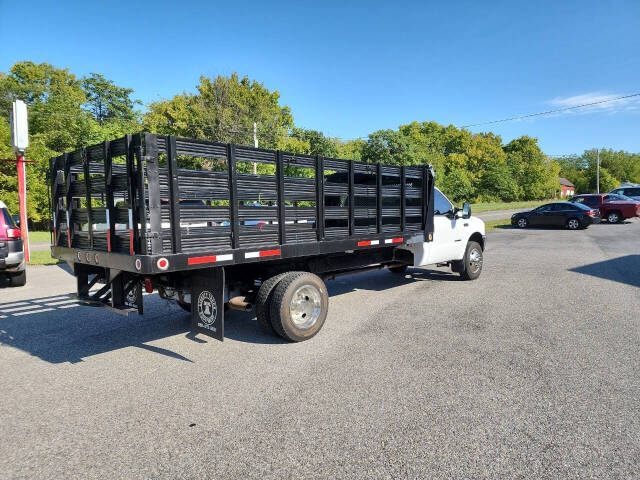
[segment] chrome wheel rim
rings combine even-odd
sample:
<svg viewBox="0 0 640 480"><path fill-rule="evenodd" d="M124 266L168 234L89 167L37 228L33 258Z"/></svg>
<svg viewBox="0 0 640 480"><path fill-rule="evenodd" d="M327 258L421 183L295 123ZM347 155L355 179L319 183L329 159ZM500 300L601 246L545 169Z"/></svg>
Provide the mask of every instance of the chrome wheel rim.
<svg viewBox="0 0 640 480"><path fill-rule="evenodd" d="M569 225L568 223L570 229L576 229L579 227L579 223L577 220L573 219L569 221Z"/></svg>
<svg viewBox="0 0 640 480"><path fill-rule="evenodd" d="M481 252L476 248L471 250L469 257L469 266L471 273L477 273L481 269L483 260Z"/></svg>
<svg viewBox="0 0 640 480"><path fill-rule="evenodd" d="M611 223L617 223L619 218L617 214L613 213L610 213L608 217L608 221Z"/></svg>
<svg viewBox="0 0 640 480"><path fill-rule="evenodd" d="M303 330L310 329L317 321L320 315L322 307L321 294L317 287L310 285L305 285L298 288L294 293L290 302L290 316L296 328Z"/></svg>
<svg viewBox="0 0 640 480"><path fill-rule="evenodd" d="M521 229L522 228L526 227L526 220L524 219L519 219L518 221L518 225Z"/></svg>

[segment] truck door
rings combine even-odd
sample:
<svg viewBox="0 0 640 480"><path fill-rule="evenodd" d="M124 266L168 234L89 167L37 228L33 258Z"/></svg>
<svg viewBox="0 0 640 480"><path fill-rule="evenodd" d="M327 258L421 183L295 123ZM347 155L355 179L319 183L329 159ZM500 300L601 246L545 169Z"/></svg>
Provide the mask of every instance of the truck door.
<svg viewBox="0 0 640 480"><path fill-rule="evenodd" d="M464 235L464 226L465 220L457 218L453 215L454 206L438 189L434 189L434 227L433 242L428 243L429 247L428 264L433 264L462 258L466 247L463 241Z"/></svg>

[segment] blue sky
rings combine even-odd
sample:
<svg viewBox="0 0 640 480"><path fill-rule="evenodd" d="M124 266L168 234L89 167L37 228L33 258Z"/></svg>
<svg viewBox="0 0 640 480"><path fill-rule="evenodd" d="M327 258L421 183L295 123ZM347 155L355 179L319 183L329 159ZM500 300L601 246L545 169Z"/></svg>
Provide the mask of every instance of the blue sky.
<svg viewBox="0 0 640 480"><path fill-rule="evenodd" d="M96 2L75 0L52 2L0 0L0 71L6 71L18 60L46 61L80 75L95 71L136 91L136 96L145 103L194 89L200 75L213 76L237 71L280 91L282 102L291 107L297 125L347 139L416 120L465 125L567 106L593 100L640 92L640 1L414 2L270 2L160 1ZM579 153L590 147L608 147L640 152L640 100L634 99L545 117L470 128L474 132L491 130L507 141L524 133L539 138L542 148L549 154ZM13 35L22 28L19 41Z"/></svg>

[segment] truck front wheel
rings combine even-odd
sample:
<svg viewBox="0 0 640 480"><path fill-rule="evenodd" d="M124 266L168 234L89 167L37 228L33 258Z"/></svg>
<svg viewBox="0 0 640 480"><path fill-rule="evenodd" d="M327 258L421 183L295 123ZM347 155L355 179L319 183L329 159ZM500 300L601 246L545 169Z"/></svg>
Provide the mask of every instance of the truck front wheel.
<svg viewBox="0 0 640 480"><path fill-rule="evenodd" d="M459 272L462 279L465 280L475 280L480 276L483 264L483 251L481 245L474 241L469 241L466 248L464 257L462 261L463 263Z"/></svg>
<svg viewBox="0 0 640 480"><path fill-rule="evenodd" d="M274 290L270 308L271 323L275 331L282 337L288 340L298 342L310 339L317 334L324 324L328 309L328 294L324 282L316 275L306 272L290 272L284 275Z"/></svg>

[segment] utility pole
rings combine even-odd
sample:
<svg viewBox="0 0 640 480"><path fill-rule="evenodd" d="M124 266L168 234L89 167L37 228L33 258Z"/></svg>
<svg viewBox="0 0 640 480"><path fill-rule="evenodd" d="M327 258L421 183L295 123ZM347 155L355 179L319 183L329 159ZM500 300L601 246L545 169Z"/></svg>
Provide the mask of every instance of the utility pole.
<svg viewBox="0 0 640 480"><path fill-rule="evenodd" d="M600 176L600 162L599 147L597 150L597 172L596 170L597 178L597 191L596 193L600 194L600 182L599 184Z"/></svg>
<svg viewBox="0 0 640 480"><path fill-rule="evenodd" d="M30 261L27 216L26 185L26 173L24 153L28 145L28 131L27 108L25 103L19 99L13 102L10 120L11 120L11 135L12 147L16 156L16 160L18 183L19 205L20 225L21 237L23 242L24 256L26 262Z"/></svg>
<svg viewBox="0 0 640 480"><path fill-rule="evenodd" d="M253 122L253 127L254 147L258 148L257 126L257 122ZM253 171L254 175L257 174L257 164L255 161L253 164Z"/></svg>

